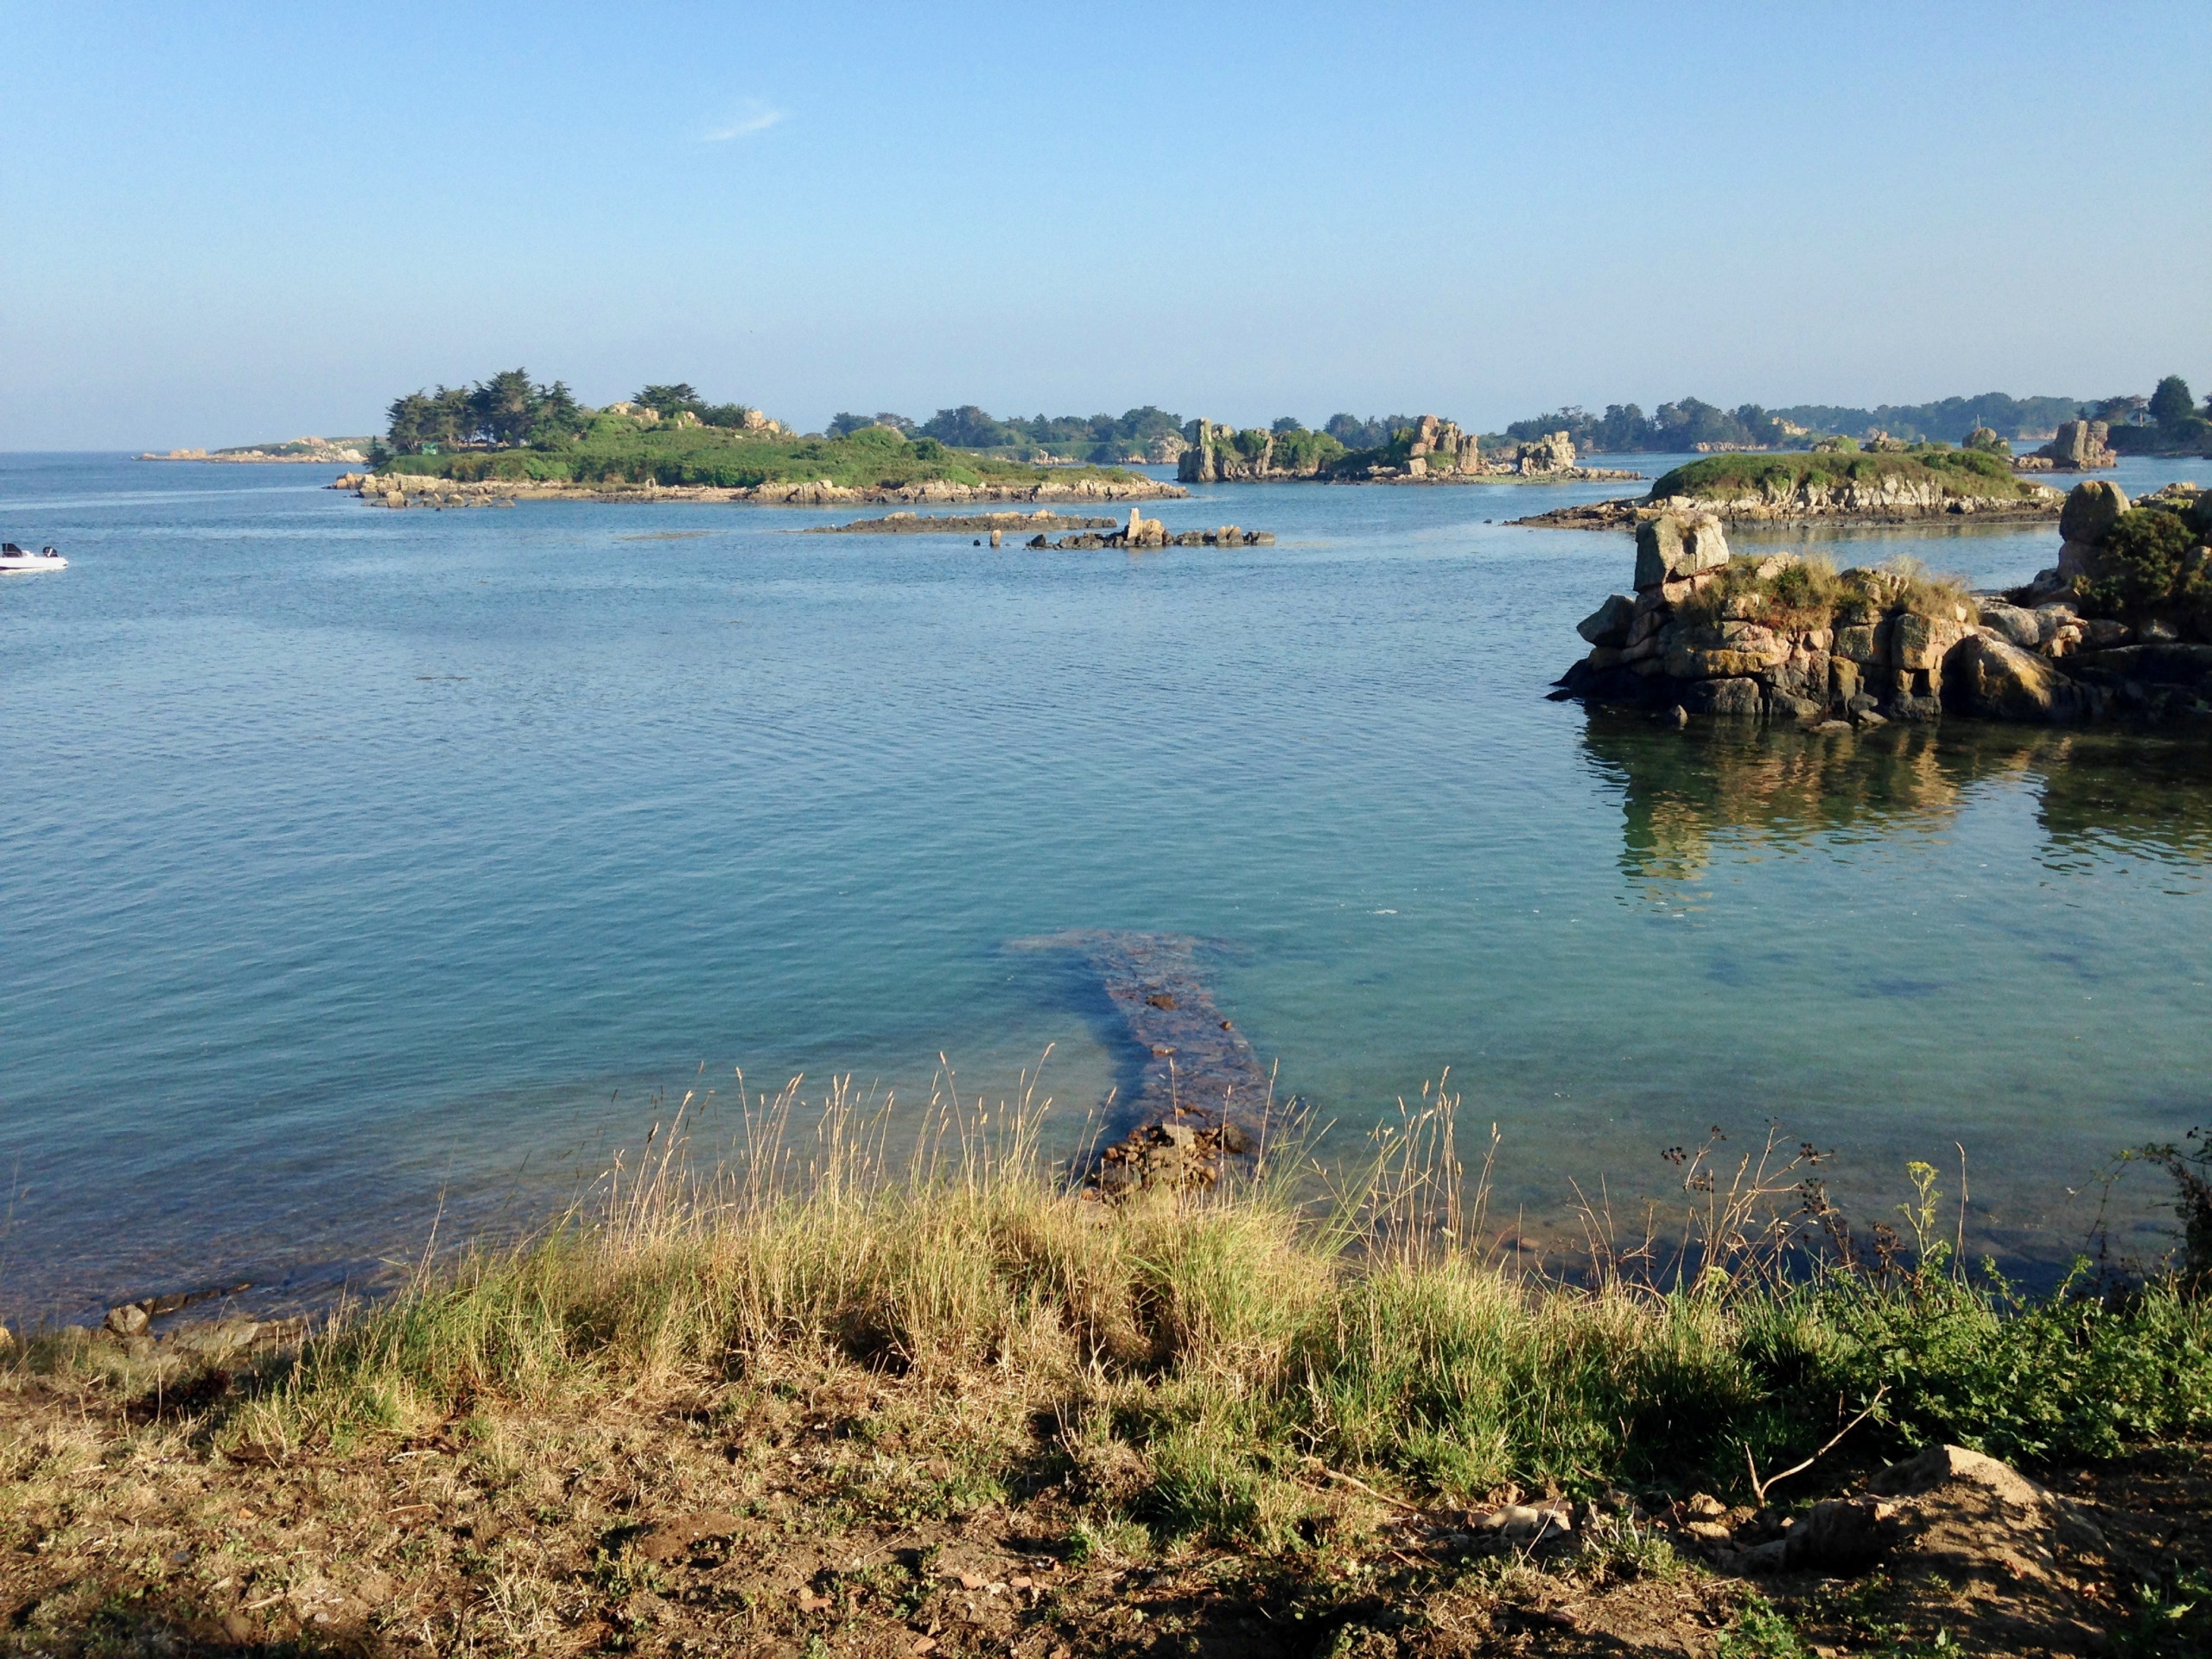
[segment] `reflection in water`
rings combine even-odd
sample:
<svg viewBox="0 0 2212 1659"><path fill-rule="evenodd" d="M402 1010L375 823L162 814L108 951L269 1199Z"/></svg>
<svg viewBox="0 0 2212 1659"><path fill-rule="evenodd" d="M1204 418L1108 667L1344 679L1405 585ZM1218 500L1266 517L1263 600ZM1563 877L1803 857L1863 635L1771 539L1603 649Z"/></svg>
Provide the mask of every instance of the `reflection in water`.
<svg viewBox="0 0 2212 1659"><path fill-rule="evenodd" d="M1873 732L1822 734L1745 721L1706 721L1681 731L1617 711L1592 710L1583 736L1592 762L1620 789L1624 820L1622 869L1658 899L1678 903L1705 877L1720 850L1735 857L1798 849L1816 840L1942 836L1974 795L2024 782L2040 791L2038 819L2046 838L2038 860L2056 871L2127 857L2190 868L2212 863L2212 755L2201 742L2120 733L2055 733L1999 727L1893 727Z"/></svg>

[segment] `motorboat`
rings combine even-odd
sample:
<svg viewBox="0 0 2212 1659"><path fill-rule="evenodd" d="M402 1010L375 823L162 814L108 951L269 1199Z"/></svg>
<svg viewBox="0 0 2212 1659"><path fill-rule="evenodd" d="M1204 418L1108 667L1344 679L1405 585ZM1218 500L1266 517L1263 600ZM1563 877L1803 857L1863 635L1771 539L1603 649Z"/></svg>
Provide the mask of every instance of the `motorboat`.
<svg viewBox="0 0 2212 1659"><path fill-rule="evenodd" d="M68 562L51 545L35 554L11 542L0 543L0 575L58 570L66 567Z"/></svg>

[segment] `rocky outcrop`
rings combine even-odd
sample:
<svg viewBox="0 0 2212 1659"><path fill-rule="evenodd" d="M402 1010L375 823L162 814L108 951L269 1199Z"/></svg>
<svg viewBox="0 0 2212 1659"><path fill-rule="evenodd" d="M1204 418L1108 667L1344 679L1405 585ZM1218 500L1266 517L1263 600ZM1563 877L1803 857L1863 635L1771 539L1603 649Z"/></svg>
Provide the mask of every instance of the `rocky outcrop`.
<svg viewBox="0 0 2212 1659"><path fill-rule="evenodd" d="M1708 494L1620 499L1580 504L1509 521L1516 526L1590 530L1628 530L1657 517L1709 515L1727 522L1853 522L1868 524L1904 524L1932 518L1974 518L1982 521L2033 520L2056 517L2065 498L2055 488L2023 483L2026 494L1999 497L1968 493L1936 478L1910 479L1886 473L1866 480L1785 482L1775 480Z"/></svg>
<svg viewBox="0 0 2212 1659"><path fill-rule="evenodd" d="M1210 529L1171 532L1157 519L1146 519L1133 508L1129 524L1103 533L1089 530L1053 540L1040 532L1023 544L1032 550L1078 550L1117 549L1141 550L1173 547L1255 547L1273 545L1276 540L1273 532L1244 530L1233 524Z"/></svg>
<svg viewBox="0 0 2212 1659"><path fill-rule="evenodd" d="M1428 414L1421 416L1408 442L1405 472L1408 477L1446 477L1463 474L1473 474L1484 470L1477 435L1462 432L1457 423ZM1572 465L1573 451L1569 444L1567 465Z"/></svg>
<svg viewBox="0 0 2212 1659"><path fill-rule="evenodd" d="M475 482L397 473L344 474L328 487L353 492L371 505L389 507L470 508L512 506L520 501L554 500L692 502L804 506L873 505L943 505L1006 502L1104 502L1185 497L1186 490L1136 474L1120 480L1094 477L1014 486L968 485L938 480L902 486L850 488L827 482L769 482L748 488L617 483L581 485L561 481L494 480Z"/></svg>
<svg viewBox="0 0 2212 1659"><path fill-rule="evenodd" d="M1634 597L1616 593L1577 626L1591 650L1561 680L1556 695L1701 715L1785 718L1834 729L1958 715L2030 723L2064 723L2115 715L2190 719L2212 726L2212 641L2192 643L2160 623L2084 613L2104 542L2127 508L2125 496L2109 482L2081 484L2065 504L2061 565L2009 594L1966 593L1904 571L1857 569L1834 575L1788 552L1732 559L1718 518L1662 513L1637 524ZM2178 511L2200 512L2192 492ZM2071 562L2085 574L2079 582L2063 569ZM2212 569L2212 547L2198 561Z"/></svg>
<svg viewBox="0 0 2212 1659"><path fill-rule="evenodd" d="M2016 458L2014 467L2020 471L2081 471L2116 467L2118 457L2108 443L2109 424L2100 421L2078 420L2060 424L2052 440L2028 455Z"/></svg>
<svg viewBox="0 0 2212 1659"><path fill-rule="evenodd" d="M1273 433L1257 429L1238 429L1202 419L1193 424L1194 439L1179 459L1179 481L1187 484L1295 480L1402 484L1495 482L1524 480L1554 481L1610 481L1637 479L1636 472L1581 467L1568 433L1554 433L1535 442L1511 445L1488 459L1482 454L1479 436L1442 417L1426 414L1397 433L1386 449L1359 451L1328 462L1314 457L1310 447L1301 448L1300 460L1287 460Z"/></svg>
<svg viewBox="0 0 2212 1659"><path fill-rule="evenodd" d="M1195 424L1195 436L1178 455L1178 480L1183 483L1210 483L1315 477L1320 470L1319 463L1300 468L1277 466L1275 435L1259 429L1239 429L1200 418Z"/></svg>

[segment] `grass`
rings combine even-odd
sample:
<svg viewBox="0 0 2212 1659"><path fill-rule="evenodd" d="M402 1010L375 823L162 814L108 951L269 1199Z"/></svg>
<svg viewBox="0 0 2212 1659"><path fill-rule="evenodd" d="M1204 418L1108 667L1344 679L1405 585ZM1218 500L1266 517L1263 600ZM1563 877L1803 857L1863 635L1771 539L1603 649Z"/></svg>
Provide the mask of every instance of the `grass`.
<svg viewBox="0 0 2212 1659"><path fill-rule="evenodd" d="M1908 454L1740 453L1708 455L1670 471L1655 482L1649 497L1656 501L1671 496L1722 499L1750 494L1787 495L1802 488L1833 488L1847 485L1874 486L1889 480L1930 486L1942 495L2000 500L2037 499L2037 486L2015 476L2005 458L1974 451L1932 448Z"/></svg>
<svg viewBox="0 0 2212 1659"><path fill-rule="evenodd" d="M849 488L888 488L934 480L968 485L1029 485L1095 477L1124 481L1135 476L1119 468L1042 468L947 448L929 439L908 441L884 427L868 427L839 439L768 435L711 426L642 426L630 417L602 414L575 442L558 448L474 451L446 455L394 457L382 471L471 481L498 480L594 484L623 483L750 488L766 482L828 482Z"/></svg>
<svg viewBox="0 0 2212 1659"><path fill-rule="evenodd" d="M118 1652L161 1620L313 1618L323 1596L410 1608L424 1651L557 1649L582 1629L633 1649L671 1619L756 1621L782 1607L824 1639L859 1621L996 1617L950 1610L939 1554L1014 1530L1045 1536L1069 1576L1030 1610L1094 1641L1132 1622L1195 1631L1235 1574L1291 1574L1236 1592L1358 1642L1407 1557L1389 1526L1507 1497L1566 1493L1595 1504L1573 1573L1675 1604L1711 1594L1620 1507L1624 1491L1747 1493L1872 1408L1835 1459L1874 1460L1939 1439L2035 1463L2212 1432L2212 1317L2177 1275L2101 1296L2079 1285L2037 1300L1954 1260L1956 1230L1933 1169L1916 1165L1891 1223L1853 1230L1820 1198L1816 1154L1775 1142L1725 1160L1719 1141L1678 1153L1683 1210L1664 1230L1618 1240L1592 1213L1590 1258L1571 1279L1510 1267L1490 1245L1486 1166L1462 1167L1452 1097L1427 1097L1333 1179L1293 1147L1248 1183L1202 1197L1152 1191L1116 1207L1078 1198L1041 1153L1033 1099L991 1112L942 1100L911 1127L836 1090L808 1109L794 1087L746 1104L736 1144L708 1170L676 1126L540 1238L422 1270L402 1293L334 1319L299 1351L211 1384L80 1338L41 1337L0 1370L0 1402L56 1402L37 1428L0 1436L0 1542L53 1578L17 1620L41 1643L62 1629L113 1630ZM684 1559L639 1553L652 1522L714 1504L749 1543L703 1548L743 1583L711 1594ZM1542 1600L1544 1579L1508 1561L1421 1591ZM1787 1621L1750 1602L1726 1637L1736 1653L1792 1652ZM1186 1575L1135 1606L1131 1563Z"/></svg>
<svg viewBox="0 0 2212 1659"><path fill-rule="evenodd" d="M2212 1431L2212 1310L2161 1282L2117 1300L2070 1292L2037 1302L1952 1264L1923 1189L1918 1248L1882 1228L1839 1256L1836 1223L1802 1206L1802 1163L1775 1150L1726 1172L1673 1243L1605 1254L1574 1281L1504 1269L1483 1249L1479 1205L1460 1202L1446 1101L1379 1144L1374 1171L1324 1203L1279 1173L1217 1200L1157 1194L1116 1210L1071 1198L1037 1153L1033 1119L944 1117L899 1169L887 1157L889 1124L833 1096L802 1157L786 1096L755 1115L755 1144L737 1164L695 1179L673 1146L645 1174L613 1177L605 1211L516 1249L479 1254L332 1326L282 1378L226 1408L216 1438L281 1452L420 1433L483 1401L561 1407L741 1378L804 1355L992 1402L994 1443L1019 1446L1030 1413L1052 1412L1065 1457L1113 1475L1117 1511L1165 1535L1284 1540L1309 1503L1317 1467L1419 1502L1472 1503L1510 1488L1582 1495L1687 1477L1740 1488L1746 1458L1770 1469L1805 1453L1881 1393L1869 1439L1898 1451L1941 1439L2030 1459L2107 1455L2126 1444ZM1689 1164L1691 1182L1716 1180L1709 1147ZM984 1475L1014 1481L1023 1452Z"/></svg>
<svg viewBox="0 0 2212 1659"><path fill-rule="evenodd" d="M1756 622L1784 632L1808 632L1842 623L1869 624L1888 613L1900 612L1949 620L1970 602L1965 579L1931 573L1916 560L1903 556L1873 568L1853 568L1839 573L1826 557L1816 553L1785 558L1771 555L1737 554L1717 575L1716 579L1690 595L1676 608L1693 626L1729 620Z"/></svg>

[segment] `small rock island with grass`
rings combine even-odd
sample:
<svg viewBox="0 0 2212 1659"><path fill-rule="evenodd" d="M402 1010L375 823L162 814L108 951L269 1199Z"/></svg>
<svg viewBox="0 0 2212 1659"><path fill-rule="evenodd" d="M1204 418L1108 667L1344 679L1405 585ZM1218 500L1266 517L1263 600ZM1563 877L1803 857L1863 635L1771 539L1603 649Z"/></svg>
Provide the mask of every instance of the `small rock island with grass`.
<svg viewBox="0 0 2212 1659"><path fill-rule="evenodd" d="M2063 498L2061 491L2016 474L2009 458L1987 451L1929 442L1871 452L1841 448L1788 453L1726 453L1707 455L1663 474L1643 498L1619 499L1567 507L1515 522L1529 525L1580 529L1624 529L1662 514L1711 516L1721 520L1884 524L1970 516L1982 521L2056 518Z"/></svg>
<svg viewBox="0 0 2212 1659"><path fill-rule="evenodd" d="M1839 571L1816 555L1732 555L1719 515L1657 512L1637 523L1633 594L1614 594L1578 627L1591 650L1560 680L1558 696L1662 709L1683 721L1694 715L1760 716L1837 729L1960 715L2035 723L2130 716L2212 723L2212 491L2177 484L2133 506L2117 486L2101 480L2080 484L2064 500L2057 562L2018 590L1979 594L1905 563Z"/></svg>

